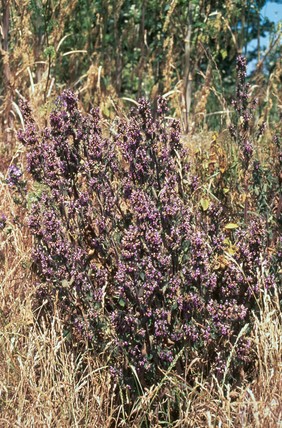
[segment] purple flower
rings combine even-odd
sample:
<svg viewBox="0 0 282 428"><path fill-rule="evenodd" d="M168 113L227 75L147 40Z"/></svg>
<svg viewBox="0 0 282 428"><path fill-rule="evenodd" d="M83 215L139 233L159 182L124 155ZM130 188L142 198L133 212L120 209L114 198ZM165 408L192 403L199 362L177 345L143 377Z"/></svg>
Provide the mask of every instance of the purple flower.
<svg viewBox="0 0 282 428"><path fill-rule="evenodd" d="M2 213L0 216L0 230L3 230L4 229L6 225L7 219L6 215Z"/></svg>
<svg viewBox="0 0 282 428"><path fill-rule="evenodd" d="M15 165L11 165L8 170L8 173L7 182L9 186L18 186L20 182L20 179L22 175L22 170L21 172L20 168Z"/></svg>

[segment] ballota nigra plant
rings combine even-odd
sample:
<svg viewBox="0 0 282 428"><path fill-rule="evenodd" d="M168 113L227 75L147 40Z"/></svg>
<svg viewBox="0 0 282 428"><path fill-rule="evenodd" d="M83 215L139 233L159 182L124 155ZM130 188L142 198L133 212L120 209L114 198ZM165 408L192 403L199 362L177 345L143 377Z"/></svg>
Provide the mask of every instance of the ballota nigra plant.
<svg viewBox="0 0 282 428"><path fill-rule="evenodd" d="M133 388L133 370L145 387L157 381L181 352L175 368L183 375L186 362L198 357L195 369L201 367L220 378L227 375L231 379L238 369L249 364L252 358L249 338L252 322L252 313L257 307L257 299L264 287L272 288L276 278L271 272L271 261L266 252L266 235L264 222L257 215L243 226L233 230L224 227L228 221L220 202L211 203L205 212L192 205L193 176L189 169L188 154L181 145L179 122L165 118L167 107L164 99L159 99L155 116L148 102L142 98L128 117L115 122L115 129L103 131L98 110L93 109L89 115L82 114L78 107L76 96L66 89L58 99L47 126L43 130L37 127L28 104L24 101L21 106L26 128L19 133L19 139L27 148L27 169L37 184L35 193L29 195L30 201L29 226L34 237L33 262L39 279L38 298L51 311L55 302L63 317L66 332L72 341L87 341L95 351L110 352L113 374L119 374L126 385ZM243 333L238 341L238 333L248 324ZM18 177L17 171L13 171L13 177Z"/></svg>

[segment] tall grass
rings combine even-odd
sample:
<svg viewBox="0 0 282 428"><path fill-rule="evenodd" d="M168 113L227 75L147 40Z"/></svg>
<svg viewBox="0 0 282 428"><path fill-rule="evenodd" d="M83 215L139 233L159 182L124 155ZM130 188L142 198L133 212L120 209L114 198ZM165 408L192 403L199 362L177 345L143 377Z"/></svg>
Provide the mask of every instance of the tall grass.
<svg viewBox="0 0 282 428"><path fill-rule="evenodd" d="M2 177L0 192L0 213L4 212L7 217L6 228L1 232L0 251L1 262L0 307L0 427L142 427L184 427L273 428L282 426L282 321L277 290L274 296L265 291L260 296L260 313L255 318L252 340L252 347L257 357L257 364L251 377L243 372L235 385L231 386L215 379L207 384L204 375L196 377L193 386L173 370L177 362L178 354L164 375L162 382L144 390L133 406L128 406L128 398L111 376L111 372L105 354L90 357L86 349L82 351L69 343L64 335L62 323L55 309L50 323L38 322L35 315L42 308L34 308L34 297L36 290L36 281L30 269L31 240L19 207L15 202L13 193ZM187 362L186 373L193 372L193 365L196 361ZM135 373L137 383L139 376Z"/></svg>
<svg viewBox="0 0 282 428"><path fill-rule="evenodd" d="M51 329L43 325L38 325L31 313L31 301L34 290L32 283L28 281L13 285L25 287L25 297L12 299L11 281L7 280L1 288L2 295L0 345L0 389L1 427L139 427L143 426L156 427L241 427L272 428L281 426L282 421L281 400L282 374L282 362L281 317L278 311L278 301L271 301L267 293L262 297L260 317L256 319L253 346L258 357L258 364L252 381L246 379L243 372L240 381L236 387L230 388L216 382L208 385L201 376L195 380L193 388L169 369L161 384L144 391L129 413L126 410L126 401L117 407L114 403L116 395L122 394L117 385L113 384L107 363L101 354L95 360L84 353L70 349L62 333L62 324L55 314L52 320ZM193 362L186 369L193 370ZM176 405L178 418L174 419ZM8 313L5 317L3 309Z"/></svg>

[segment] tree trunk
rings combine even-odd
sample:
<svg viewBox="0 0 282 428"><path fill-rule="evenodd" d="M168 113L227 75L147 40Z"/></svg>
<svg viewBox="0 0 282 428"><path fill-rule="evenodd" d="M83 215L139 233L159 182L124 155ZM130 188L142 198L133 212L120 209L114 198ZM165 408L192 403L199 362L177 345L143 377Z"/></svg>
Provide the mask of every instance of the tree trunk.
<svg viewBox="0 0 282 428"><path fill-rule="evenodd" d="M9 45L8 41L9 37L10 11L10 0L3 0L2 4L3 10L2 35L1 51L3 67L4 82L4 86L5 90L4 95L3 109L2 126L4 131L6 135L6 141L8 144L11 140L12 120L11 112L12 102L12 96L11 73L10 68L9 49Z"/></svg>
<svg viewBox="0 0 282 428"><path fill-rule="evenodd" d="M140 61L139 59L138 70L138 98L140 98L142 94L142 90L143 76L145 60L145 16L146 6L147 0L142 1L141 18L139 36L139 46L141 50Z"/></svg>
<svg viewBox="0 0 282 428"><path fill-rule="evenodd" d="M190 113L192 97L192 86L193 80L191 62L191 40L192 32L193 10L193 6L189 2L188 9L188 16L187 29L185 41L185 56L184 79L184 103L185 107L184 116L184 120L185 132L188 133L190 126Z"/></svg>

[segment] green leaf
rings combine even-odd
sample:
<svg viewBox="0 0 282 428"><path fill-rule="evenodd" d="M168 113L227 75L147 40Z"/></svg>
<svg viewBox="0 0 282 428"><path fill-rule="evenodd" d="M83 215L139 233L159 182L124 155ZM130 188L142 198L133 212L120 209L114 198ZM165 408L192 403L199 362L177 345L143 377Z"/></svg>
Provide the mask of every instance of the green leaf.
<svg viewBox="0 0 282 428"><path fill-rule="evenodd" d="M121 297L119 300L119 304L123 309L125 307L126 303Z"/></svg>
<svg viewBox="0 0 282 428"><path fill-rule="evenodd" d="M202 198L200 201L201 206L203 210L203 211L207 211L208 207L209 209L210 201L207 199Z"/></svg>
<svg viewBox="0 0 282 428"><path fill-rule="evenodd" d="M239 226L238 224L234 223L228 223L224 228L229 230L238 228Z"/></svg>
<svg viewBox="0 0 282 428"><path fill-rule="evenodd" d="M229 246L226 250L227 252L227 253L231 255L231 256L235 255L237 251L237 247L234 245Z"/></svg>
<svg viewBox="0 0 282 428"><path fill-rule="evenodd" d="M220 51L223 61L228 55L228 54L226 50L225 49L221 49Z"/></svg>

